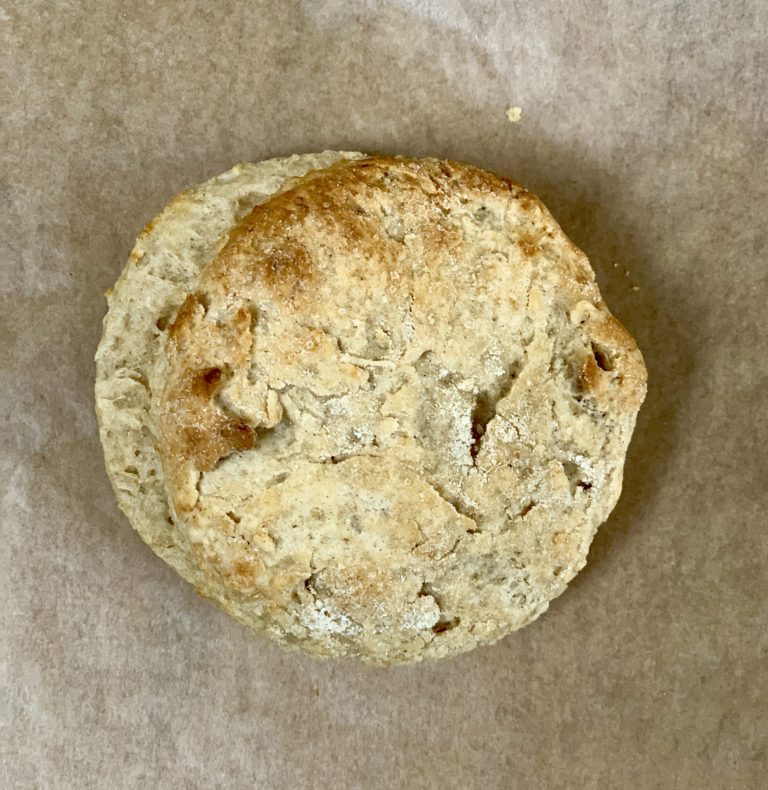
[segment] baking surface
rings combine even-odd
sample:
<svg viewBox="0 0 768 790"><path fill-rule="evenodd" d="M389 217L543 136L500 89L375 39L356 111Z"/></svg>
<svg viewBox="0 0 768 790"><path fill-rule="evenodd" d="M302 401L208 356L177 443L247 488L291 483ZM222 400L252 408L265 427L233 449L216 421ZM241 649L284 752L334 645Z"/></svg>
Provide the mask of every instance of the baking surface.
<svg viewBox="0 0 768 790"><path fill-rule="evenodd" d="M2 788L380 788L763 787L768 773L768 202L768 6L761 2L570 3L470 2L38 2L29 0L0 7L0 190L2 476L0 782ZM633 333L645 355L650 388L628 456L623 497L594 542L588 566L541 620L496 645L444 663L382 670L288 654L251 634L201 598L146 548L117 509L105 474L93 411L93 358L105 305L102 294L115 280L141 227L177 192L239 162L327 147L456 158L511 176L539 194L592 263L608 305Z"/></svg>

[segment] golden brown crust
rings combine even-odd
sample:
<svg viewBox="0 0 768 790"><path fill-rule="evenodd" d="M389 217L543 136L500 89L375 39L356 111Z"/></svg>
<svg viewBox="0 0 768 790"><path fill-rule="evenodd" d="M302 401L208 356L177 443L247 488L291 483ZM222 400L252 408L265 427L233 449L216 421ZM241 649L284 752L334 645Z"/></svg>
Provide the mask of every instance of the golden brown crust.
<svg viewBox="0 0 768 790"><path fill-rule="evenodd" d="M167 353L171 360L186 360L184 365L170 365L162 401L164 408L159 424L160 428L159 444L166 462L166 469L173 477L175 489L184 493L174 502L179 510L188 510L195 498L190 489L190 472L201 472L211 470L218 461L233 453L250 449L254 443L254 428L246 422L227 412L215 398L229 369L245 364L250 344L250 314L243 308L236 311L232 320L221 326L206 321L206 309L199 297L189 294L167 331ZM205 324L218 353L214 360L201 356L194 338L195 331Z"/></svg>
<svg viewBox="0 0 768 790"><path fill-rule="evenodd" d="M343 239L350 250L359 252L364 258L373 256L386 265L397 255L400 240L385 231L379 217L367 213L355 199L364 197L370 203L372 195L397 192L403 209L420 213L426 210L431 221L423 229L432 245L446 244L446 226L441 220L457 187L466 192L475 191L479 197L493 193L509 193L518 197L527 211L535 205L532 197L509 180L464 164L434 160L411 160L395 157L378 156L356 161L343 160L320 172L311 173L268 202L257 206L230 234L229 240L207 271L209 282L218 282L225 290L236 291L239 286L250 287L257 278L288 299L298 289L305 290L311 287L313 264L306 244L301 242L302 230L311 234L333 234Z"/></svg>
<svg viewBox="0 0 768 790"><path fill-rule="evenodd" d="M538 616L583 564L592 535L619 495L623 457L644 387L644 367L634 343L606 309L585 256L567 240L539 200L509 180L458 163L377 156L328 165L281 187L272 197L206 241L213 255L172 311L149 322L166 341L148 380L155 436L172 513L170 532L198 589L247 625L289 645L322 655L354 655L379 664L450 655L499 638Z"/></svg>
<svg viewBox="0 0 768 790"><path fill-rule="evenodd" d="M209 264L202 282L227 300L235 300L261 282L277 298L294 303L311 301L316 267L306 236L340 238L352 254L364 261L374 260L391 271L403 268L397 256L403 241L387 233L379 217L361 207L363 201L376 203L376 194L398 195L402 212L424 218L417 230L423 238L425 258L437 258L447 247L459 243L458 229L442 221L457 193L474 198L508 196L531 218L530 228L523 224L515 242L526 259L541 253L546 228L539 223L545 217L554 223L539 199L510 180L461 163L378 156L356 161L343 160L320 172L313 172L268 202L258 205L232 231L216 259ZM243 421L224 415L211 396L203 397L191 385L200 378L201 369L185 370L178 385L168 392L162 435L169 437L169 444L161 449L174 478L188 479L190 467L195 472L206 471L226 455L252 447L253 428ZM633 410L643 400L644 365L631 336L607 311L581 308L575 321L587 324L594 340L594 356L587 357L579 381L581 387L602 400L604 398L606 377L618 378L623 393L619 402ZM178 342L178 336L190 336L190 343L198 342L198 350L217 337L221 326L207 330L207 337L191 341L192 324L199 323L201 306L193 296L180 311L170 332L166 352L172 369L178 358L190 355L190 345ZM234 313L234 325L223 323L228 337L240 337L248 318L242 307ZM571 265L574 288L584 287L586 296L590 282L585 266Z"/></svg>
<svg viewBox="0 0 768 790"><path fill-rule="evenodd" d="M517 199L524 211L539 215L544 209L538 200L510 180L464 164L437 160L410 160L394 157L378 156L356 161L343 160L319 172L312 172L269 201L256 206L232 231L217 257L208 266L201 283L226 301L239 300L259 282L277 298L306 305L312 298L312 282L316 272L307 238L333 237L361 261L374 260L399 277L407 277L401 258L402 240L387 232L378 214L362 209L360 201L369 205L396 192L401 212L422 219L415 231L424 239L424 258L435 258L461 240L457 229L443 220L457 194L480 199L489 196ZM173 384L167 387L160 422L160 450L171 478L188 491L183 501L190 502L189 477L210 469L220 458L253 446L253 427L222 412L213 399L219 387L202 394L197 384L207 369L222 366L210 345L224 347L235 338L243 338L248 317L243 307L194 336L197 328L203 327L205 310L197 297L190 295L170 328L166 354ZM533 235L524 233L517 242L527 258L541 251ZM190 369L184 367L188 359L203 356L210 362ZM250 344L247 338L240 347L244 350ZM368 276L363 268L359 276Z"/></svg>

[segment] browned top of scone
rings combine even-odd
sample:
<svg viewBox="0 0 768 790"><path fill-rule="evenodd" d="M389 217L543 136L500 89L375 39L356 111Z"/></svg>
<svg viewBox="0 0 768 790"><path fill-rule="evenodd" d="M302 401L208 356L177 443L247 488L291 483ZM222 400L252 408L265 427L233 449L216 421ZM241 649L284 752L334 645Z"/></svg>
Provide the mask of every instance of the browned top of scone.
<svg viewBox="0 0 768 790"><path fill-rule="evenodd" d="M509 239L524 260L534 258L552 239L557 227L540 201L512 180L457 162L378 156L356 161L344 161L308 175L253 210L231 230L222 249L206 269L194 294L190 294L169 328L167 345L168 383L163 397L160 442L168 476L182 489L196 472L209 471L220 459L252 447L258 426L227 409L216 396L236 368L249 365L252 321L266 299L280 304L295 317L310 317L333 307L318 284L333 267L344 266L343 279L348 288L382 274L401 305L408 299L414 256L427 266L458 259L468 250L461 222L454 221L457 208L476 205L481 212L484 202L516 206L517 218ZM633 340L617 320L604 311L587 261L580 253L559 259L560 288L575 304L581 299L601 309L581 309L579 321L588 322L595 341L595 353L585 356L578 379L581 389L602 396L607 371L619 385L609 396L617 408L635 409L641 396L644 370ZM211 301L224 311L214 322L205 317ZM410 294L416 303L420 295Z"/></svg>

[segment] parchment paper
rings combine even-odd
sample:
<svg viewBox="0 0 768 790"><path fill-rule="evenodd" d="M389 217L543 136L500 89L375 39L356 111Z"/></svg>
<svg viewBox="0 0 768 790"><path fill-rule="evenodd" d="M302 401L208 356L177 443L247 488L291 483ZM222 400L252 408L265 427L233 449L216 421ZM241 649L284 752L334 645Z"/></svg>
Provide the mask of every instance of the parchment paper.
<svg viewBox="0 0 768 790"><path fill-rule="evenodd" d="M284 2L52 2L6 0L0 7L2 267L0 408L3 414L1 596L2 788L760 788L768 781L768 266L766 262L768 7L764 2L521 2ZM628 458L624 496L593 546L589 566L541 620L497 645L445 663L384 671L284 654L216 611L147 549L117 509L103 467L93 409L94 352L105 307L102 293L118 276L138 231L175 193L236 163L328 147L459 158L511 176L538 193L592 261L607 302L635 335L646 357L651 387ZM518 124L505 116L511 105L523 108Z"/></svg>

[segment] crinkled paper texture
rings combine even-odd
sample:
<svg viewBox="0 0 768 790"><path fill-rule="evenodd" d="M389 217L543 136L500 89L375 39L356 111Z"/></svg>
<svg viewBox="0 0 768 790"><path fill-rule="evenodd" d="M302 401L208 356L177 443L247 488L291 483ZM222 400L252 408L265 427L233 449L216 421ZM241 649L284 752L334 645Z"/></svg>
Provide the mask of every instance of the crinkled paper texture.
<svg viewBox="0 0 768 790"><path fill-rule="evenodd" d="M0 409L3 415L0 610L0 787L19 788L381 788L762 787L768 774L768 453L768 281L766 277L768 6L751 2L445 2L87 2L27 0L0 5L0 250ZM623 497L593 545L589 565L542 619L498 644L447 662L385 671L285 654L204 602L142 543L118 510L104 470L93 409L94 353L105 308L102 292L114 282L140 229L175 193L241 161L326 148L451 157L509 175L539 194L593 263L605 300L638 340L649 370L649 392L628 457ZM507 119L509 107L522 108L519 122Z"/></svg>

